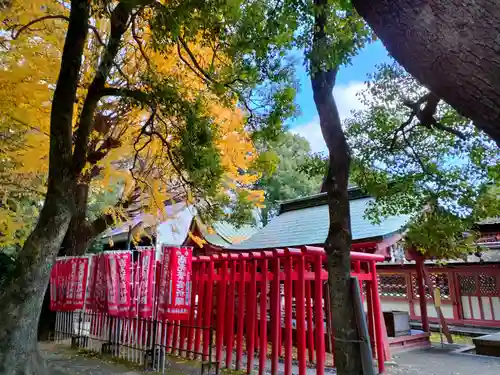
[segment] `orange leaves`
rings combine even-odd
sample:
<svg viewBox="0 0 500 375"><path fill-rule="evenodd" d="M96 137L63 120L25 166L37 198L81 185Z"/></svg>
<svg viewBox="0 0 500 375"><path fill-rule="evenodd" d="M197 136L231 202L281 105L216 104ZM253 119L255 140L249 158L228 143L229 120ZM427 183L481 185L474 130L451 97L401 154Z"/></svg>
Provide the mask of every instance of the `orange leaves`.
<svg viewBox="0 0 500 375"><path fill-rule="evenodd" d="M222 93L215 94L213 82L201 73L192 70L195 65L215 76L232 64L223 56L214 56L213 50L201 39L164 48L160 51L153 49L148 20L149 9L137 14L125 35L106 84L111 88L130 88L151 94L157 88L152 82L166 83L166 91L158 91L164 101L158 110L162 119L144 131L154 105L141 107L135 102L117 95L102 97L94 117L94 128L88 143L87 162L79 178L81 183L89 183L96 192L114 191L124 203L133 200L155 218L165 217L165 202L174 199L197 205L202 199L218 205L220 196L226 198L222 203L227 204L227 198L249 190L245 197L254 204L261 204L262 194L250 191L259 176L251 167L257 153L245 128L244 113ZM14 147L4 148L0 139L0 155L10 163L8 173L12 178L37 182L43 189L43 177L47 174L51 102L54 86L57 81L62 47L67 27L66 21L48 20L25 32L15 41L9 41L9 51L0 52L0 62L3 68L0 72L0 131L17 139ZM217 196L203 197L196 185L196 181L188 181L177 165L167 144L177 146L182 138L171 134L182 134L182 129L193 117L185 117L168 107L177 108L175 100L169 96L170 82L179 95L190 100L184 111L195 98L204 104L199 109L208 118L206 122L215 135L214 142L220 154L224 172L223 181L216 181L208 194ZM86 42L82 69L73 116L74 131L79 125L79 116L103 49L94 32L90 32ZM10 14L6 16L20 24L25 24L35 18L50 14L68 14L67 6L56 0L13 0ZM109 20L95 15L91 22L104 41L109 35ZM122 207L110 205L103 212L112 216L115 222L128 220L128 212ZM153 130L162 132L163 139L153 135ZM219 167L215 178L221 176Z"/></svg>
<svg viewBox="0 0 500 375"><path fill-rule="evenodd" d="M205 243L208 243L204 239L194 234L190 231L188 233L189 238L194 242L195 242L195 244L201 248L202 248Z"/></svg>

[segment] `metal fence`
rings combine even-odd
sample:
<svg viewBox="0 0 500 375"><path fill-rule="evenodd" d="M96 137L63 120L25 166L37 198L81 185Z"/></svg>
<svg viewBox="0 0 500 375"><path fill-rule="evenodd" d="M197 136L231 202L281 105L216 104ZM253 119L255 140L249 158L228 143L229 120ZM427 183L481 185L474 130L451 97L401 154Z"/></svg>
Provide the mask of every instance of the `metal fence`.
<svg viewBox="0 0 500 375"><path fill-rule="evenodd" d="M143 366L145 370L152 370L164 373L168 366L168 356L177 356L185 358L202 360L201 373L211 374L213 369L218 375L220 365L213 360L213 343L214 331L212 327L206 327L184 324L177 322L164 322L153 319L129 318L118 318L101 313L97 313L83 310L71 312L57 312L54 339L57 343L64 343L76 348L111 356L129 361ZM195 331L201 339L203 351L197 351L198 346L193 346L189 339Z"/></svg>

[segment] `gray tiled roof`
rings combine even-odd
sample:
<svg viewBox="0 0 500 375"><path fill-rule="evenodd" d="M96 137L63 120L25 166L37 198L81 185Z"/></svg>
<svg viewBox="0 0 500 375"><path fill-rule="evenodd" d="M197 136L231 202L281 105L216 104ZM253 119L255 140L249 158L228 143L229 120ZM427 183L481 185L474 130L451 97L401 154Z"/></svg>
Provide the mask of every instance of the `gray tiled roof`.
<svg viewBox="0 0 500 375"><path fill-rule="evenodd" d="M329 224L328 207L325 203L311 207L305 207L283 212L278 216L272 219L270 223L248 239L240 243L227 247L234 250L255 249L261 249L281 247L320 244L326 240ZM374 224L364 217L365 211L373 198L352 199L350 203L351 223L353 240L358 240L383 237L403 229L411 217L406 215L388 217L378 225Z"/></svg>
<svg viewBox="0 0 500 375"><path fill-rule="evenodd" d="M499 224L500 224L500 217L493 217L489 218L479 221L478 224L481 225Z"/></svg>

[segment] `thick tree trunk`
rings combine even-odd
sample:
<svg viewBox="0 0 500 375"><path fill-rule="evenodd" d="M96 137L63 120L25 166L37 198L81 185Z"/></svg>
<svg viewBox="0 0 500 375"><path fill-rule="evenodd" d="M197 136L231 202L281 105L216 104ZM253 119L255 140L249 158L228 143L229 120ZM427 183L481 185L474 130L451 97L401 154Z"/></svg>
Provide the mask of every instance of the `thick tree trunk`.
<svg viewBox="0 0 500 375"><path fill-rule="evenodd" d="M56 256L74 256L84 254L90 242L88 238L88 225L85 219L86 203L87 205L86 196L88 196L88 185L79 184L75 189L75 213L72 217L61 246ZM41 309L40 317L38 327L38 341L48 341L54 332L55 327L56 313L50 310L50 291L49 286L47 286ZM82 219L82 204L84 210ZM85 201L81 200L85 197Z"/></svg>
<svg viewBox="0 0 500 375"><path fill-rule="evenodd" d="M392 56L412 75L435 94L451 105L461 114L473 120L476 126L487 134L500 146L500 68L500 41L497 37L500 29L500 8L497 1L484 0L353 0L353 5L382 41Z"/></svg>
<svg viewBox="0 0 500 375"><path fill-rule="evenodd" d="M44 373L45 368L43 363L37 363L39 358L37 351L37 330L40 311L50 272L51 267L69 224L71 216L71 187L71 181L62 181L48 193L37 225L18 256L15 267L4 284L0 294L0 315L2 319L0 323L0 374L35 374Z"/></svg>
<svg viewBox="0 0 500 375"><path fill-rule="evenodd" d="M119 50L122 37L128 27L128 21L135 3L122 1L116 6L111 15L110 36L100 62L99 67L93 80L89 87L88 92L81 111L77 128L74 152L68 165L72 168L67 172L77 180L87 161L88 142L94 123L94 115L115 58ZM66 235L61 255L81 255L85 253L92 239L104 230L109 221L108 217L101 217L91 224L86 222L86 215L89 187L89 181L83 181L74 188L74 200L76 208ZM42 325L35 326L41 339L48 337L55 318L54 314L50 312L47 293L45 289L45 301L43 313ZM71 7L72 12L78 13L82 10L88 11L88 2L73 0ZM87 12L85 27L86 34L88 22L88 14ZM70 30L65 41L68 42ZM80 61L78 69L82 66ZM38 311L40 313L41 305Z"/></svg>
<svg viewBox="0 0 500 375"><path fill-rule="evenodd" d="M80 183L75 188L74 198L75 202L75 213L72 217L69 226L57 255L60 256L77 256L85 254L91 242L95 237L91 232L91 227L86 219L89 188L89 183ZM40 317L38 327L38 341L48 341L54 332L55 327L56 313L50 310L50 291L47 285L41 309Z"/></svg>
<svg viewBox="0 0 500 375"><path fill-rule="evenodd" d="M62 56L59 75L52 103L50 134L49 169L47 194L37 225L26 241L16 260L16 265L4 282L0 291L0 371L0 375L27 375L48 374L47 369L38 352L37 343L37 330L40 311L52 265L68 228L74 209L73 191L75 178L72 172L72 121L83 51L87 34L90 5L87 0L72 0L69 24Z"/></svg>
<svg viewBox="0 0 500 375"><path fill-rule="evenodd" d="M76 256L85 254L88 247L93 238L92 236L91 229L86 217L87 213L87 209L89 189L89 183L79 183L75 189L75 215L72 217L71 222L63 242L62 247L58 254L61 256Z"/></svg>

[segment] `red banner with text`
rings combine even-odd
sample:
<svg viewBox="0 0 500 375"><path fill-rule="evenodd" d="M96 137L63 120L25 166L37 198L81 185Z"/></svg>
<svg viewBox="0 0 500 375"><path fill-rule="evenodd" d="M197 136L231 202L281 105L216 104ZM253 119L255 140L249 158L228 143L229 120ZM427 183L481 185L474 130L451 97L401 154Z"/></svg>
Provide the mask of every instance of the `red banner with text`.
<svg viewBox="0 0 500 375"><path fill-rule="evenodd" d="M83 308L85 301L85 294L87 283L87 278L89 261L89 257L70 257L57 259L51 271L50 282L50 309L53 311L74 311Z"/></svg>
<svg viewBox="0 0 500 375"><path fill-rule="evenodd" d="M161 265L159 288L158 315L158 320L188 320L191 300L191 285L192 263L192 249L184 247L182 248L164 246Z"/></svg>
<svg viewBox="0 0 500 375"><path fill-rule="evenodd" d="M90 309L97 312L107 313L112 316L123 317L128 317L132 301L131 294L132 290L131 285L131 273L132 263L130 251L118 251L116 252L107 252L94 256L92 262L90 276L90 284L88 300L88 304Z"/></svg>
<svg viewBox="0 0 500 375"><path fill-rule="evenodd" d="M134 317L138 316L142 318L151 318L153 313L154 297L154 276L155 254L155 248L148 248L146 249L142 249L137 253L139 254L133 266L132 298L132 302L130 310L130 316Z"/></svg>

